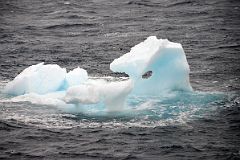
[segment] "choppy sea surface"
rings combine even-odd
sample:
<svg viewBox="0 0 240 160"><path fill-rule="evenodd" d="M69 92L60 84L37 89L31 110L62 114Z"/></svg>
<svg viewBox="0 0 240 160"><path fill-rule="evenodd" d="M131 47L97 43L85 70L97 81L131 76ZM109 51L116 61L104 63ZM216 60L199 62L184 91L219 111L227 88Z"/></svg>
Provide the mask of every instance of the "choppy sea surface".
<svg viewBox="0 0 240 160"><path fill-rule="evenodd" d="M159 38L165 38L183 45L191 71L190 79L194 92L190 93L182 92L173 92L161 97L130 97L126 100L131 108L118 113L98 112L82 112L75 109L69 109L18 101L11 101L11 96L0 93L0 155L0 159L123 159L174 159L227 159L231 160L240 159L240 4L239 0L211 0L207 1L187 0L124 0L118 1L94 0L89 1L63 0L6 0L0 2L0 92L8 82L28 66L42 62L49 64L57 64L70 70L78 66L87 70L91 77L123 77L125 74L112 73L109 68L109 64L116 58L128 52L131 47L145 40L148 36L155 35Z"/></svg>

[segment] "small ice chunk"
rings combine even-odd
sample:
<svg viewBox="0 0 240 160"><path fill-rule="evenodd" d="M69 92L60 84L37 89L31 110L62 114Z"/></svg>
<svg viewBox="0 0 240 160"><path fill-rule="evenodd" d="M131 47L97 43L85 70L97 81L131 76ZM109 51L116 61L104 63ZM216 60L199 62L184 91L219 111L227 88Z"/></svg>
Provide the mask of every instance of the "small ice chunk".
<svg viewBox="0 0 240 160"><path fill-rule="evenodd" d="M125 100L127 97L131 92L134 86L132 80L124 80L126 81L121 81L106 83L106 85L105 86L101 86L100 91L104 98L103 100L106 107L107 107L108 111L119 111L123 109L125 104Z"/></svg>
<svg viewBox="0 0 240 160"><path fill-rule="evenodd" d="M87 71L83 69L78 67L67 73L66 78L67 85L70 86L79 85L88 80L88 76Z"/></svg>
<svg viewBox="0 0 240 160"><path fill-rule="evenodd" d="M109 82L102 80L92 80L94 81L90 81L86 84L79 85L71 87L66 91L66 95L64 99L65 102L71 104L87 104L104 103L108 110L109 111L117 111L123 109L125 100L128 95L131 91L133 87L133 84L131 80L119 81L113 82Z"/></svg>
<svg viewBox="0 0 240 160"><path fill-rule="evenodd" d="M7 84L4 90L5 93L15 95L21 95L33 92L33 93L44 94L51 92L57 91L61 86L63 83L65 79L66 73L66 69L62 68L55 64L50 64L44 65L44 63L38 63L40 64L30 66L23 71L12 81Z"/></svg>

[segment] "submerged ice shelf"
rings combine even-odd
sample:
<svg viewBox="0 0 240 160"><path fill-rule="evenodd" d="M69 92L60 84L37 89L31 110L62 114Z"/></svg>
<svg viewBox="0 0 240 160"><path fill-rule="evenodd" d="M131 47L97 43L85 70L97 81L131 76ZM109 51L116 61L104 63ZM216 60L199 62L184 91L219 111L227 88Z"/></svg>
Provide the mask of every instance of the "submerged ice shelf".
<svg viewBox="0 0 240 160"><path fill-rule="evenodd" d="M8 83L4 89L4 93L16 96L12 99L18 100L29 101L33 103L49 105L64 106L90 106L92 105L105 108L109 111L117 111L122 110L125 104L125 101L128 96L161 96L172 91L193 91L189 81L189 66L183 49L181 44L171 42L165 39L158 39L154 36L150 36L144 41L133 47L130 52L115 60L110 65L110 69L115 72L124 72L129 75L129 79L120 81L115 81L109 82L102 79L92 79L88 77L87 71L81 68L77 68L69 72L55 64L50 64L38 63L40 64L30 66L23 71L12 81Z"/></svg>

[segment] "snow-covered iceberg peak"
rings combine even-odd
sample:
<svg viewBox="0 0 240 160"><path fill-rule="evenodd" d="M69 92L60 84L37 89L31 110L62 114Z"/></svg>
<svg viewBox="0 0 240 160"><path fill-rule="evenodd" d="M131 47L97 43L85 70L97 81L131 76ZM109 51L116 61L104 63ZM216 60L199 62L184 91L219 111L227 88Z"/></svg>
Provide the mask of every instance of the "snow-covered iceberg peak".
<svg viewBox="0 0 240 160"><path fill-rule="evenodd" d="M132 48L130 52L113 61L110 65L110 69L115 72L124 72L129 75L130 79L134 80L134 85L133 94L139 94L158 95L170 90L185 90L189 91L192 90L189 80L189 75L190 69L183 49L181 44L171 42L166 39L158 39L154 36L150 36L144 41L138 44Z"/></svg>

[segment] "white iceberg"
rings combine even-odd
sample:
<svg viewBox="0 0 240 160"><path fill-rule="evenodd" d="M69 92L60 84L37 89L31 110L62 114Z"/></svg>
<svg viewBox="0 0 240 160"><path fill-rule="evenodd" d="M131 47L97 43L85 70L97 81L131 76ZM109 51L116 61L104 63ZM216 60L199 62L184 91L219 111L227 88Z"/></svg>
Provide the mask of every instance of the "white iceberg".
<svg viewBox="0 0 240 160"><path fill-rule="evenodd" d="M40 63L27 68L12 81L7 84L4 90L5 93L19 96L20 95L25 95L24 100L28 99L27 95L31 96L29 100L36 103L41 101L41 104L48 104L42 101L49 100L50 104L66 104L66 106L70 104L82 105L91 104L98 104L103 103L106 108L110 111L114 111L121 110L124 105L126 97L131 94L138 95L151 95L158 96L173 90L180 90L191 91L192 89L189 80L189 66L183 49L181 44L171 42L165 39L158 39L154 36L149 37L143 42L133 47L130 52L114 60L110 65L110 69L115 72L124 72L130 76L128 80L110 82L105 80L93 79L89 79L88 76L87 71L79 67L67 73L65 68L62 68L57 65ZM41 100L34 100L32 99L40 97ZM22 98L15 98L15 100L19 100Z"/></svg>

